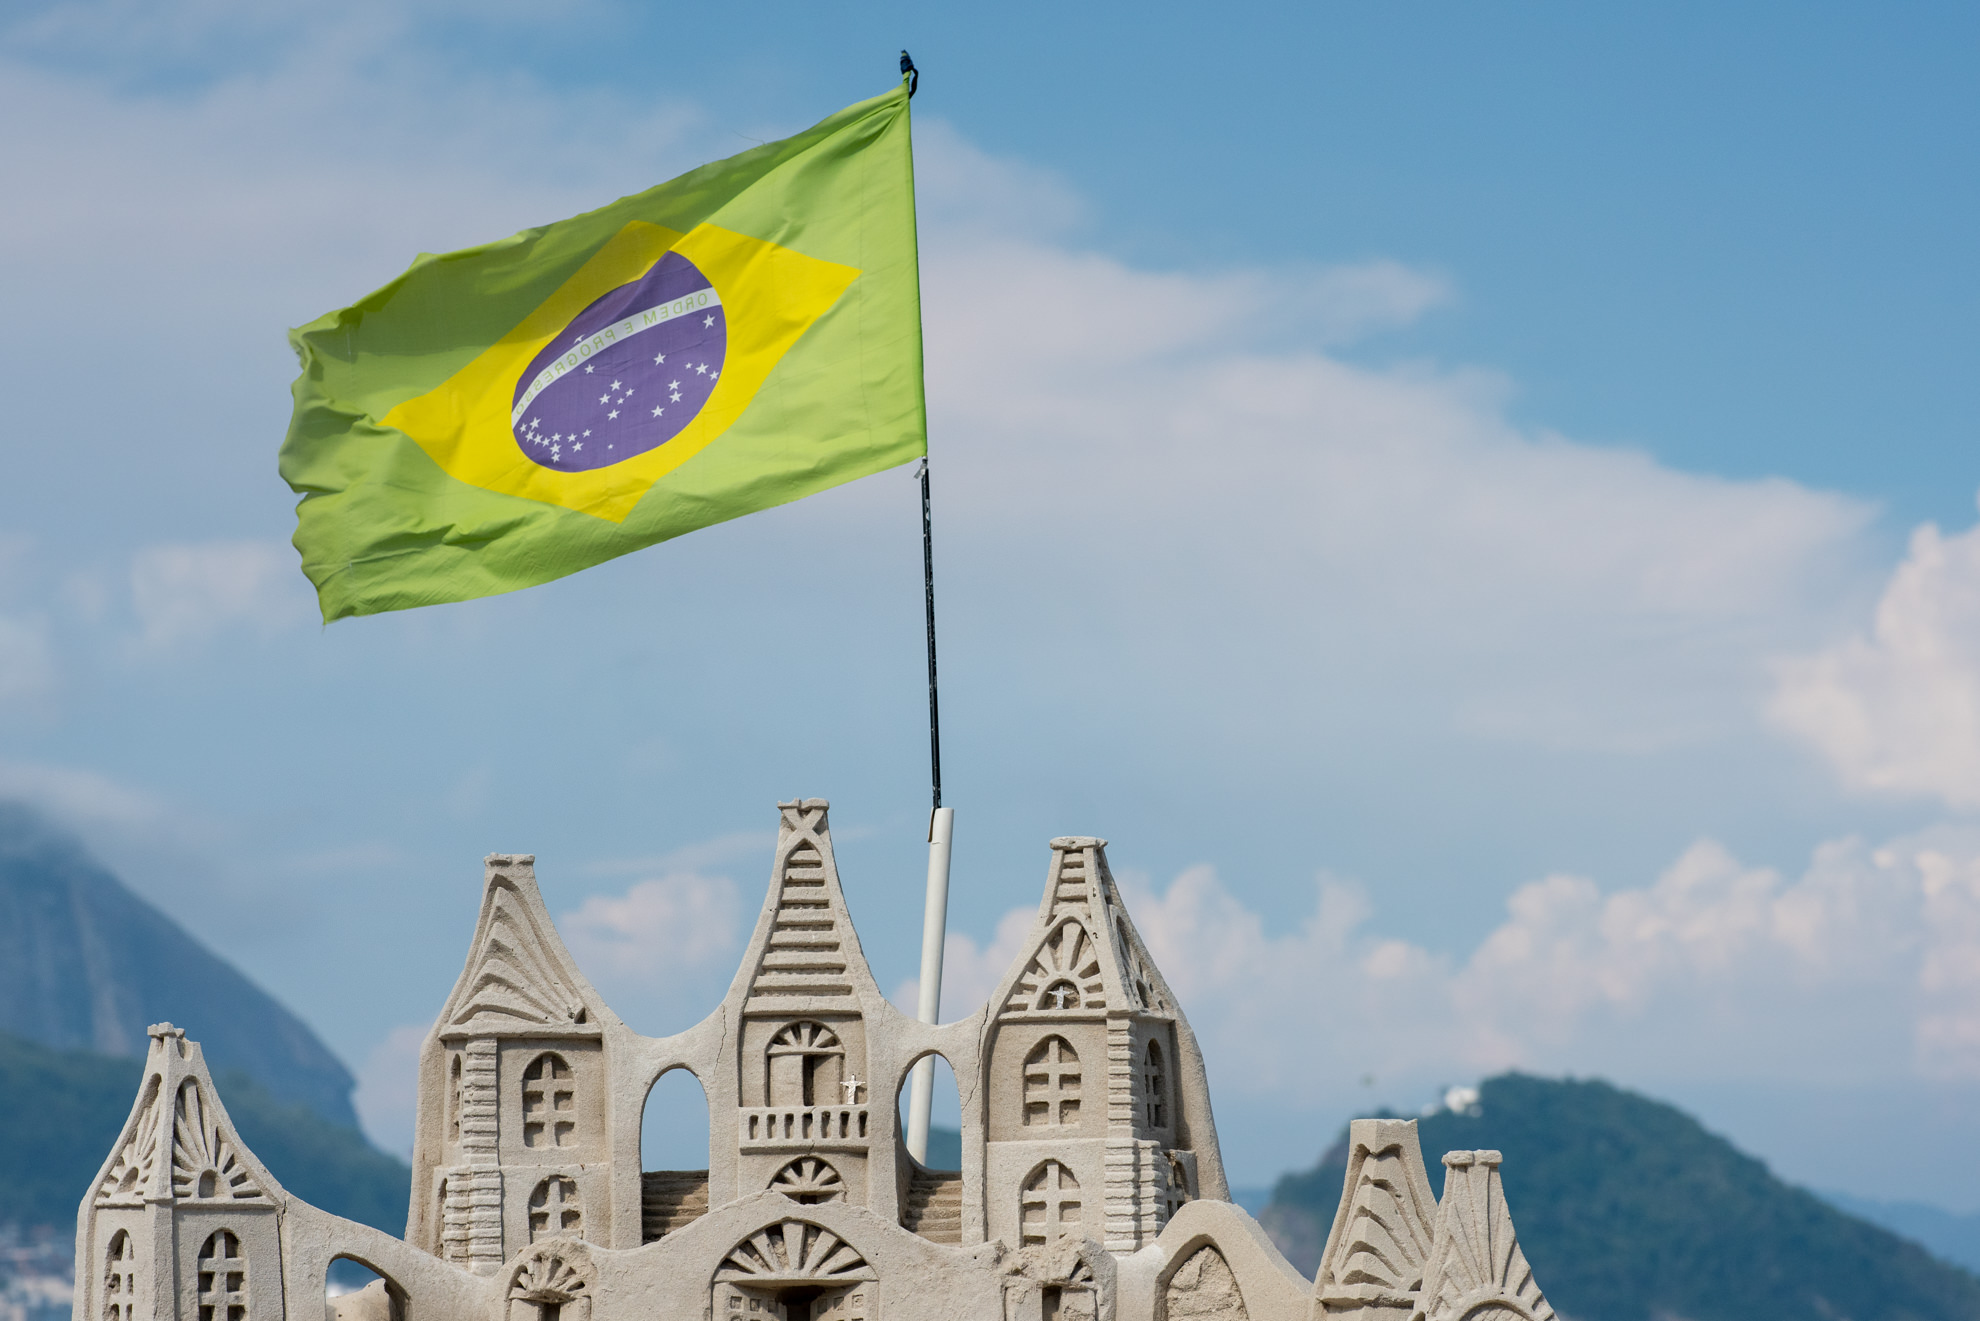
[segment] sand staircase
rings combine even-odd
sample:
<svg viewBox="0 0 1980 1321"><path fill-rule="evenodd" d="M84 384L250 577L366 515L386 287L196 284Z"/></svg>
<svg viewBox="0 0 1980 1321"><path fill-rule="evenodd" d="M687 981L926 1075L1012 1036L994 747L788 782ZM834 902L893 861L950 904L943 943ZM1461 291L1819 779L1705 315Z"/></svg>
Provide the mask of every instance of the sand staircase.
<svg viewBox="0 0 1980 1321"><path fill-rule="evenodd" d="M709 1172L705 1170L692 1171L649 1171L641 1174L642 1212L642 1242L649 1243L692 1223L709 1210Z"/></svg>
<svg viewBox="0 0 1980 1321"><path fill-rule="evenodd" d="M962 1229L961 1204L963 1186L960 1172L932 1171L916 1166L912 1168L907 1200L902 1219L903 1227L932 1242L949 1245L960 1245Z"/></svg>

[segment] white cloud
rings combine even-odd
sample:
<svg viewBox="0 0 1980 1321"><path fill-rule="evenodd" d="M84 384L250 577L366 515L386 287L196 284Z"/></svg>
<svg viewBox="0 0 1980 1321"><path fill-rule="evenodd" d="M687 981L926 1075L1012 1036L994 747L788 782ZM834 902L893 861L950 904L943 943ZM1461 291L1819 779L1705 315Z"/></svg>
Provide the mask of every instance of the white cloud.
<svg viewBox="0 0 1980 1321"><path fill-rule="evenodd" d="M413 1145L417 1100L419 1052L431 1024L408 1024L395 1027L369 1053L357 1073L357 1087L352 1100L366 1137L381 1149L410 1160Z"/></svg>
<svg viewBox="0 0 1980 1321"><path fill-rule="evenodd" d="M199 645L227 627L244 626L263 635L310 618L310 594L292 549L283 543L264 541L218 541L205 543L156 545L143 548L133 557L130 577L133 607L140 629L135 645L140 652L155 653Z"/></svg>
<svg viewBox="0 0 1980 1321"><path fill-rule="evenodd" d="M1516 1067L1544 1073L1594 1073L1667 1096L1688 1087L1754 1085L1816 1093L1841 1086L1895 1086L1913 1091L1980 1081L1980 834L1945 830L1872 847L1852 838L1822 845L1799 878L1743 864L1714 841L1697 842L1647 886L1605 891L1586 878L1555 874L1522 886L1508 899L1506 919L1459 959L1378 932L1359 887L1322 877L1306 919L1275 931L1203 866L1182 873L1163 891L1124 875L1131 911L1207 1048L1221 1114L1239 1119L1225 1137L1241 1163L1270 1167L1255 1120L1262 1111L1330 1118L1372 1102L1352 1081L1372 1073L1389 1100L1412 1104L1449 1082Z"/></svg>
<svg viewBox="0 0 1980 1321"><path fill-rule="evenodd" d="M949 1023L971 1015L989 999L1020 952L1037 912L1033 907L1011 909L999 920L994 937L984 946L965 933L949 932L945 935L940 1020ZM899 982L890 998L901 1011L912 1016L918 1012L919 986L918 975Z"/></svg>
<svg viewBox="0 0 1980 1321"><path fill-rule="evenodd" d="M160 797L92 771L25 762L0 761L0 798L24 800L73 825L148 832L175 818Z"/></svg>
<svg viewBox="0 0 1980 1321"><path fill-rule="evenodd" d="M231 6L208 6L207 22L183 22L106 4L63 15L50 34L13 33L0 47L0 116L60 129L7 143L5 158L19 195L32 201L0 213L0 235L9 253L37 252L35 259L0 257L13 291L59 319L75 315L75 291L116 289L172 300L176 335L156 350L214 356L217 331L236 365L245 325L263 345L279 345L281 332L384 283L422 250L444 251L490 240L599 204L601 191L631 192L698 162L683 142L696 113L663 100L562 95L523 76L452 69L441 78L410 32L418 18L391 5L363 5L324 21L279 20L244 31ZM181 65L169 91L142 77L120 86L116 71L126 41L137 63ZM134 247L111 219L119 200L143 207L149 240ZM215 59L197 48L206 41L228 42L231 54ZM75 54L84 48L94 77L72 73ZM97 169L74 169L79 144L86 144ZM352 203L381 195L395 199L389 208Z"/></svg>
<svg viewBox="0 0 1980 1321"><path fill-rule="evenodd" d="M1358 667L1336 684L1416 706L1448 729L1549 746L1631 751L1710 742L1757 726L1768 655L1829 637L1870 586L1867 503L1778 480L1732 481L1678 472L1637 451L1589 447L1506 419L1507 383L1487 373L1416 363L1371 368L1311 347L1408 320L1446 296L1441 281L1393 264L1326 270L1151 271L1049 239L960 231L927 235L924 276L934 454L950 565L994 565L994 577L948 588L985 632L1037 637L1040 618L1078 615L1082 626L1018 663L1012 674L1049 691L1103 663L1122 702L1159 702L1180 720L1250 718L1258 691L1278 693L1275 729L1299 730L1330 691L1310 682L1317 658ZM1197 696L1185 713L1160 698L1179 690Z"/></svg>
<svg viewBox="0 0 1980 1321"><path fill-rule="evenodd" d="M1781 664L1769 713L1781 727L1809 741L1825 755L1845 784L1855 789L1935 797L1956 808L1980 808L1980 526L1948 537L1929 524L1913 533L1907 558L1895 571L1876 606L1871 636L1858 636Z"/></svg>
<svg viewBox="0 0 1980 1321"><path fill-rule="evenodd" d="M678 1031L698 1020L719 997L740 951L736 891L729 879L685 870L639 880L617 895L594 895L556 918L557 929L578 964L610 1006L640 1030L656 1033ZM354 1102L366 1133L380 1148L405 1154L410 1152L417 1097L417 1058L428 1024L398 1025L370 1052L360 1069Z"/></svg>
<svg viewBox="0 0 1980 1321"><path fill-rule="evenodd" d="M657 1033L679 1031L702 1018L732 974L740 946L738 891L729 878L686 869L637 880L619 895L595 895L557 918L558 929L580 966L616 1012L643 1030Z"/></svg>

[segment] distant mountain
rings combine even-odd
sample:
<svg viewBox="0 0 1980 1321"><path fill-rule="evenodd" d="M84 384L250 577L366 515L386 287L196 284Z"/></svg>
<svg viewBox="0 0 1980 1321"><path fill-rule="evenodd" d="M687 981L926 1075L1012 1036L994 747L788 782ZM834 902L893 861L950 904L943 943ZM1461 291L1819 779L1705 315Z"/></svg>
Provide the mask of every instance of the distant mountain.
<svg viewBox="0 0 1980 1321"><path fill-rule="evenodd" d="M1980 1318L1980 1278L1936 1259L1916 1243L1845 1213L1815 1195L1780 1181L1765 1167L1675 1108L1597 1081L1555 1081L1510 1073L1482 1083L1478 1104L1459 1114L1445 1111L1420 1120L1419 1129L1434 1188L1442 1194L1441 1155L1448 1150L1495 1148L1504 1152L1504 1185L1517 1233L1539 1284L1562 1317L1580 1321L1936 1321ZM1312 1274L1341 1195L1346 1159L1345 1134L1312 1170L1282 1177L1262 1221L1295 1265Z"/></svg>
<svg viewBox="0 0 1980 1321"><path fill-rule="evenodd" d="M1920 1244L1944 1260L1980 1274L1980 1214L1960 1214L1920 1203L1867 1199L1829 1191L1820 1195L1847 1213L1883 1227Z"/></svg>
<svg viewBox="0 0 1980 1321"><path fill-rule="evenodd" d="M81 843L19 804L0 802L0 1030L46 1045L141 1059L148 1045L146 1027L170 1020L200 1042L215 1073L237 1070L252 1076L277 1099L306 1106L325 1119L356 1129L350 1072L298 1018L159 910L140 898L87 854Z"/></svg>
<svg viewBox="0 0 1980 1321"><path fill-rule="evenodd" d="M0 1219L28 1225L71 1225L77 1208L111 1150L134 1103L142 1073L142 1060L54 1049L0 1033L0 1094L14 1099L5 1135L0 1141L0 1186L9 1190ZM409 1167L370 1146L356 1129L329 1122L305 1105L281 1102L244 1073L232 1072L215 1078L221 1099L247 1145L287 1189L322 1209L397 1234L404 1233L410 1189Z"/></svg>

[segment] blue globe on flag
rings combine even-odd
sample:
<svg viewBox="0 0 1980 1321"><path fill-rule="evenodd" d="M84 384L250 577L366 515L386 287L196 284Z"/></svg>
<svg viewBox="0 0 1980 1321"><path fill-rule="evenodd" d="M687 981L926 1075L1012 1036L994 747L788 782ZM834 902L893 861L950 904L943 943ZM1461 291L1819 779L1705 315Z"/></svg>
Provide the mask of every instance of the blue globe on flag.
<svg viewBox="0 0 1980 1321"><path fill-rule="evenodd" d="M719 294L695 264L669 251L641 278L612 290L589 305L529 364L518 383L510 426L517 445L532 462L560 472L600 469L659 447L678 435L706 404L726 360L727 326Z"/></svg>

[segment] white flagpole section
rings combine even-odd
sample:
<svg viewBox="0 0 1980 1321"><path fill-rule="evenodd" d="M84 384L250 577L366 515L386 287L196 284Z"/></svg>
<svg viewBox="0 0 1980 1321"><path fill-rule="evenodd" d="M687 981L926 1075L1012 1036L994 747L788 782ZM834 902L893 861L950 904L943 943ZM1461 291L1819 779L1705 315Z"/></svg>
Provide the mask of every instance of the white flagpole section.
<svg viewBox="0 0 1980 1321"><path fill-rule="evenodd" d="M932 812L929 836L929 855L917 1019L930 1025L938 1022L953 832L954 810L937 806ZM934 1060L932 1056L921 1059L912 1069L907 1146L916 1162L926 1164L931 1113Z"/></svg>

